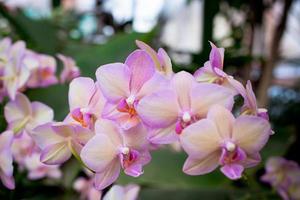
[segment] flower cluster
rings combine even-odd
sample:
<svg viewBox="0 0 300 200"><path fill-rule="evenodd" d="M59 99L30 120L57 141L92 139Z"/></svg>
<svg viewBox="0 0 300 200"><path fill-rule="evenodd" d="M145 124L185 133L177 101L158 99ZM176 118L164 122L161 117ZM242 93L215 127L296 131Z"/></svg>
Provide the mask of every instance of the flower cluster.
<svg viewBox="0 0 300 200"><path fill-rule="evenodd" d="M28 170L28 178L32 180L38 179L46 177L53 178L58 178L62 175L58 165L46 165L40 161L41 149L37 146L30 133L36 127L43 124L53 122L54 113L50 107L40 102L32 102L22 93L28 88L46 87L58 83L58 79L55 74L56 72L56 61L52 56L37 53L25 48L24 41L18 41L14 43L8 38L4 38L0 43L0 102L2 102L4 97L8 96L10 100L4 107L4 116L7 123L7 130L0 135L0 177L4 185L10 189L14 189L15 185L13 177L13 160L18 164L19 170ZM79 75L79 69L71 58L61 55L57 55L61 59L64 67L60 76L61 83L70 81Z"/></svg>
<svg viewBox="0 0 300 200"><path fill-rule="evenodd" d="M293 200L300 199L300 167L296 162L287 160L281 157L272 157L270 158L269 158L266 164L266 172L261 178L261 180L268 183L274 188L275 188L280 195L284 200Z"/></svg>
<svg viewBox="0 0 300 200"><path fill-rule="evenodd" d="M100 66L96 72L96 81L87 77L78 77L71 81L69 89L69 112L63 122L54 122L46 117L50 113L36 114L35 103L28 104L28 108L24 109L23 103L14 103L10 109L21 109L17 106L22 106L22 119L27 119L22 128L30 129L29 134L39 148L41 162L48 166L57 166L67 161L72 155L88 170L93 174L93 184L97 190L102 190L116 181L121 171L130 176L137 177L143 174L143 167L151 161L151 152L166 144L179 143L188 156L183 168L184 173L191 175L200 175L210 173L218 167L224 175L231 179L241 178L245 168L253 167L260 162L260 151L264 146L272 133L266 109L257 108L255 95L252 90L250 81L245 87L231 76L226 74L223 70L224 49L218 48L211 43L212 48L208 62L193 75L183 71L174 74L170 58L162 48L157 52L143 42L138 41L136 45L140 48L132 52L123 63L113 63ZM244 99L244 105L233 115L232 111L235 95L241 95ZM10 127L19 131L19 127L13 124L18 115L10 119ZM44 123L36 123L37 119L43 119Z"/></svg>
<svg viewBox="0 0 300 200"><path fill-rule="evenodd" d="M13 44L10 38L5 38L0 41L0 103L6 95L12 100L15 99L18 91L23 91L27 88L46 87L58 83L58 79L55 74L57 66L56 60L51 56L35 52L26 48L26 44L22 41L18 41ZM79 69L76 65L73 59L60 54L58 54L58 58L60 59L63 64L64 69L62 71L60 75L60 82L63 83L71 80L76 77L80 75Z"/></svg>

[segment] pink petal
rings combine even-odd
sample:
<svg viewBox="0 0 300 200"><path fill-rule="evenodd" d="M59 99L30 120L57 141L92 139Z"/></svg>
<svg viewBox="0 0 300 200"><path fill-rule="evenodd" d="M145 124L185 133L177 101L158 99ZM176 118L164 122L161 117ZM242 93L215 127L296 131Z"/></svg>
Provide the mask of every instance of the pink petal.
<svg viewBox="0 0 300 200"><path fill-rule="evenodd" d="M234 180L238 179L242 177L242 172L244 171L244 167L242 165L236 164L229 164L227 165L226 165L220 168L220 169L224 175L228 177L230 179Z"/></svg>
<svg viewBox="0 0 300 200"><path fill-rule="evenodd" d="M99 119L101 120L97 120L95 124L95 133L98 134L102 134L107 136L114 145L115 147L120 146L123 144L123 140L121 135L120 134L120 129L118 125L114 121L103 119Z"/></svg>
<svg viewBox="0 0 300 200"><path fill-rule="evenodd" d="M127 200L125 196L125 191L123 187L118 185L113 185L110 189L106 194L103 199L104 200Z"/></svg>
<svg viewBox="0 0 300 200"><path fill-rule="evenodd" d="M157 56L157 54L150 46L145 43L141 41L136 40L136 45L141 49L147 52L148 54L151 58L155 65L157 69L160 69L161 68L161 64Z"/></svg>
<svg viewBox="0 0 300 200"><path fill-rule="evenodd" d="M58 143L47 146L45 149L43 149L41 154L40 161L46 164L51 165L61 164L68 160L71 156L71 152L69 148L68 147L67 142L60 142L62 143Z"/></svg>
<svg viewBox="0 0 300 200"><path fill-rule="evenodd" d="M212 67L214 68L214 67L222 69L223 67L224 51L224 49L222 48L217 48L214 44L210 42L211 47L212 47L209 57L210 62Z"/></svg>
<svg viewBox="0 0 300 200"><path fill-rule="evenodd" d="M163 68L162 71L163 71L165 75L169 76L169 77L174 74L173 70L172 69L172 63L170 58L167 53L164 49L160 48L158 51L157 55L161 64Z"/></svg>
<svg viewBox="0 0 300 200"><path fill-rule="evenodd" d="M32 105L32 119L30 122L31 129L35 128L36 126L44 124L53 120L54 114L53 110L48 106L42 103L38 102L34 102L30 105Z"/></svg>
<svg viewBox="0 0 300 200"><path fill-rule="evenodd" d="M177 101L177 97L175 93L173 91L169 90L162 90L164 91L157 92L151 95L147 96L140 101L137 107L137 111L140 117L145 124L150 127L155 127L157 128L169 126L170 124L175 123L179 114L179 108Z"/></svg>
<svg viewBox="0 0 300 200"><path fill-rule="evenodd" d="M270 124L265 120L259 117L246 115L244 115L237 118L234 125L232 137L239 147L246 151L248 154L252 154L256 153L261 150L268 140L270 131Z"/></svg>
<svg viewBox="0 0 300 200"><path fill-rule="evenodd" d="M247 81L246 90L247 98L244 99L245 103L248 107L248 108L253 109L256 111L257 110L257 106L256 99L254 92L252 88L251 82L249 80Z"/></svg>
<svg viewBox="0 0 300 200"><path fill-rule="evenodd" d="M4 186L11 190L14 190L15 188L15 182L13 177L11 176L7 176L4 174L0 173L0 178Z"/></svg>
<svg viewBox="0 0 300 200"><path fill-rule="evenodd" d="M148 130L147 129L144 125L140 124L128 130L124 130L122 134L124 142L126 146L137 150L145 149L147 148L149 143L148 142L147 138L148 134Z"/></svg>
<svg viewBox="0 0 300 200"><path fill-rule="evenodd" d="M125 65L121 63L112 63L114 64L110 64L104 65L98 68L96 72L96 76L98 81L100 85L100 87L104 95L109 101L113 102L117 102L121 100L123 98L129 95L129 91L130 73L128 66Z"/></svg>
<svg viewBox="0 0 300 200"><path fill-rule="evenodd" d="M212 82L217 78L218 78L214 72L213 71L211 66L209 62L206 62L203 67L200 67L194 74L194 76L197 82Z"/></svg>
<svg viewBox="0 0 300 200"><path fill-rule="evenodd" d="M155 71L154 63L151 58L145 51L141 50L136 50L130 54L127 58L125 62L131 72L130 85L129 85L131 93L135 94L140 90L144 83L146 83L153 75Z"/></svg>
<svg viewBox="0 0 300 200"><path fill-rule="evenodd" d="M174 142L178 141L179 137L178 136L175 132L175 128L176 124L172 124L164 128L155 128L151 130L150 130L148 138L149 142L153 143L154 144L170 144Z"/></svg>
<svg viewBox="0 0 300 200"><path fill-rule="evenodd" d="M56 133L52 128L52 123L47 123L37 127L30 132L30 134L33 138L37 146L38 145L41 149L45 149L47 146L63 142L65 138L62 136Z"/></svg>
<svg viewBox="0 0 300 200"><path fill-rule="evenodd" d="M232 130L235 119L231 112L227 109L222 106L218 105L215 105L211 107L207 115L207 118L213 121L215 124L221 137L225 139L231 138Z"/></svg>
<svg viewBox="0 0 300 200"><path fill-rule="evenodd" d="M102 190L110 185L114 182L115 182L118 177L120 173L120 166L119 161L118 159L114 159L108 166L106 169L101 172L96 173L94 179L94 185L97 190Z"/></svg>
<svg viewBox="0 0 300 200"><path fill-rule="evenodd" d="M180 141L183 148L187 153L190 156L201 158L210 154L214 152L219 149L220 149L220 143L222 139L219 134L216 126L212 121L207 119L203 119L185 128L180 136Z"/></svg>
<svg viewBox="0 0 300 200"><path fill-rule="evenodd" d="M181 108L181 110L189 110L191 107L191 97L190 93L192 89L193 85L197 84L193 76L186 72L182 71L174 75L171 81L171 85L172 87L175 91L177 95L178 102Z"/></svg>
<svg viewBox="0 0 300 200"><path fill-rule="evenodd" d="M221 152L217 151L206 156L201 159L190 157L188 157L184 164L183 169L184 173L188 174L189 175L201 175L206 174L211 172L217 168L219 164L218 163L220 153Z"/></svg>
<svg viewBox="0 0 300 200"><path fill-rule="evenodd" d="M140 123L140 120L138 116L131 116L128 114L124 115L121 115L118 119L117 117L116 121L120 126L122 129L127 130L136 126Z"/></svg>
<svg viewBox="0 0 300 200"><path fill-rule="evenodd" d="M246 169L247 168L253 167L257 165L261 162L261 158L259 153L257 153L253 155L247 155L247 157L245 161L244 160L243 165Z"/></svg>
<svg viewBox="0 0 300 200"><path fill-rule="evenodd" d="M81 151L80 156L82 160L88 167L96 172L101 172L105 170L111 163L116 157L118 153L118 147L115 146L110 139L110 138L103 134L96 134L93 138L88 141Z"/></svg>
<svg viewBox="0 0 300 200"><path fill-rule="evenodd" d="M232 107L234 102L233 99L232 91L224 87L214 84L203 83L199 83L198 85L193 88L191 94L192 104L191 108L193 113L198 115L200 117L205 117L207 113L211 106L216 105L214 104L222 105L231 110Z"/></svg>
<svg viewBox="0 0 300 200"><path fill-rule="evenodd" d="M6 104L4 108L4 112L5 118L8 123L12 122L16 120L23 119L28 116L30 116L32 112L31 107L31 105L29 99L24 95L20 93L18 93L15 100L10 102Z"/></svg>
<svg viewBox="0 0 300 200"><path fill-rule="evenodd" d="M151 94L157 91L165 89L169 86L169 82L165 77L158 73L154 73L152 77L144 84L143 85L139 91L136 95L136 98L139 99L143 98L143 97Z"/></svg>
<svg viewBox="0 0 300 200"><path fill-rule="evenodd" d="M130 184L126 186L125 189L125 199L128 200L137 200L139 191L140 191L140 187L138 185Z"/></svg>
<svg viewBox="0 0 300 200"><path fill-rule="evenodd" d="M83 108L87 107L89 103L91 98L95 92L96 89L94 81L90 78L82 77L78 77L80 78L76 78L71 81L69 89L69 103L70 109L71 111L76 108Z"/></svg>

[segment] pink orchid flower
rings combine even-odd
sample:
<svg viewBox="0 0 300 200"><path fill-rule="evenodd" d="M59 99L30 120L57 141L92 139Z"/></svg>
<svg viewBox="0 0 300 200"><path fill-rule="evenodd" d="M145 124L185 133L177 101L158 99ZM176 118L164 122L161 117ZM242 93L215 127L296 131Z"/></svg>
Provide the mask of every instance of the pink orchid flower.
<svg viewBox="0 0 300 200"><path fill-rule="evenodd" d="M32 129L39 125L49 122L53 120L53 110L48 106L42 103L38 102L30 102L28 98L24 95L20 93L19 92L16 96L15 100L7 103L4 108L4 115L6 120L8 124L8 129L12 130L16 134L22 133L24 131L30 132Z"/></svg>
<svg viewBox="0 0 300 200"><path fill-rule="evenodd" d="M3 74L1 77L3 86L6 90L7 93L10 98L10 99L14 100L16 96L18 90L22 88L24 86L30 75L30 72L26 63L23 62L25 57L26 50L25 46L25 42L19 41L12 45L12 47L10 48L8 60L3 70Z"/></svg>
<svg viewBox="0 0 300 200"><path fill-rule="evenodd" d="M270 128L268 121L259 117L247 115L242 115L235 119L231 112L225 108L219 105L214 105L209 111L207 115L207 119L203 119L184 129L180 139L182 146L189 156L184 164L183 171L190 175L201 175L214 171L220 164L222 173L229 178L234 180L235 179L241 178L244 168L252 167L260 162L260 157L259 152L268 141Z"/></svg>
<svg viewBox="0 0 300 200"><path fill-rule="evenodd" d="M140 187L137 185L133 184L129 184L125 186L115 185L114 184L105 196L104 196L103 200L137 200L138 198L138 194L140 190Z"/></svg>
<svg viewBox="0 0 300 200"><path fill-rule="evenodd" d="M80 70L78 66L77 66L75 62L71 57L67 57L67 56L61 54L57 54L57 56L61 61L63 64L63 69L60 75L60 82L62 83L69 82L75 78L80 76Z"/></svg>
<svg viewBox="0 0 300 200"><path fill-rule="evenodd" d="M62 164L70 158L72 154L80 161L79 155L82 148L87 142L94 134L90 130L75 124L68 124L61 122L55 123L47 123L39 126L34 129L31 134L36 143L40 147L41 151L40 161L45 164L52 165Z"/></svg>
<svg viewBox="0 0 300 200"><path fill-rule="evenodd" d="M196 78L197 82L206 82L218 84L231 89L234 94L237 94L236 87L240 87L241 84L237 81L231 76L227 75L223 70L224 52L224 48L217 48L214 44L210 42L211 48L212 48L209 57L209 61L206 62L203 67L199 68L194 74L195 78Z"/></svg>
<svg viewBox="0 0 300 200"><path fill-rule="evenodd" d="M166 84L166 79L162 76L155 72L154 64L150 56L144 50L136 50L127 57L125 64L119 63L107 64L97 69L96 75L102 91L108 102L105 106L102 117L113 120L120 124L124 129L128 129L137 125L140 121L136 108L140 100L146 95L151 93Z"/></svg>
<svg viewBox="0 0 300 200"><path fill-rule="evenodd" d="M30 64L34 67L31 67L31 75L27 83L27 86L31 88L46 87L59 83L55 75L56 71L56 61L52 56L34 53L30 53L30 57L32 58L27 58L26 61L31 62ZM34 60L37 63L33 64Z"/></svg>
<svg viewBox="0 0 300 200"><path fill-rule="evenodd" d="M287 160L281 157L272 157L267 160L266 167L266 172L261 178L261 180L268 183L272 185L273 189L274 187L280 195L284 200L293 200L300 199L300 167L297 163L293 161Z"/></svg>
<svg viewBox="0 0 300 200"><path fill-rule="evenodd" d="M14 160L18 165L21 168L25 168L25 159L29 156L30 156L39 149L36 145L34 141L30 135L26 132L23 133L23 134L18 137L15 137L12 144L11 148Z"/></svg>
<svg viewBox="0 0 300 200"><path fill-rule="evenodd" d="M96 120L100 117L105 103L105 99L98 85L90 78L83 77L79 77L71 81L69 89L69 99L70 113L65 120L65 122L75 123L79 124L83 127L86 127L92 129Z"/></svg>
<svg viewBox="0 0 300 200"><path fill-rule="evenodd" d="M137 110L143 122L152 129L149 134L149 138L152 143L159 144L169 144L176 141L178 139L177 135L181 134L182 130L202 118L206 117L207 112L212 105L217 104L223 105L230 109L233 104L233 96L230 90L217 84L205 83L197 83L193 76L186 72L180 72L175 74L171 80L170 86L168 89L164 89L147 96L140 101L138 105Z"/></svg>
<svg viewBox="0 0 300 200"><path fill-rule="evenodd" d="M101 191L97 190L96 189L94 186L94 182L92 178L85 178L81 177L76 179L73 185L73 187L79 194L80 192L80 200L97 200L101 199L102 193Z"/></svg>
<svg viewBox="0 0 300 200"><path fill-rule="evenodd" d="M28 174L28 179L32 180L36 180L47 177L53 179L57 179L61 178L62 174L62 173L59 169L59 165L46 165L41 162L40 161L40 154L39 152L35 152L29 156L25 157L24 164L29 173Z"/></svg>
<svg viewBox="0 0 300 200"><path fill-rule="evenodd" d="M0 135L0 178L2 182L6 187L10 189L14 189L15 187L15 183L13 177L13 161L12 154L10 148L11 145L13 140L13 135L12 131L6 131L1 134Z"/></svg>
<svg viewBox="0 0 300 200"><path fill-rule="evenodd" d="M165 76L171 78L174 73L172 69L172 65L170 57L168 55L165 50L161 48L156 53L150 46L145 43L141 41L136 40L136 45L142 50L146 51L152 59L155 65L157 71Z"/></svg>
<svg viewBox="0 0 300 200"><path fill-rule="evenodd" d="M242 108L242 114L245 114L258 116L263 118L267 120L269 120L269 115L268 117L267 109L263 108L258 108L255 95L252 88L251 82L248 79L246 86L246 88L242 87L243 88L239 89L239 93L240 93L244 100L244 104Z"/></svg>
<svg viewBox="0 0 300 200"><path fill-rule="evenodd" d="M140 176L143 172L142 167L150 161L151 157L148 151L147 130L140 124L128 130L125 130L121 128L113 121L102 119L104 120L97 121L95 125L95 130L96 134L83 148L80 155L83 161L89 168L95 172L95 187L99 190L103 189L113 183L118 178L121 167L124 169L125 174L135 177Z"/></svg>

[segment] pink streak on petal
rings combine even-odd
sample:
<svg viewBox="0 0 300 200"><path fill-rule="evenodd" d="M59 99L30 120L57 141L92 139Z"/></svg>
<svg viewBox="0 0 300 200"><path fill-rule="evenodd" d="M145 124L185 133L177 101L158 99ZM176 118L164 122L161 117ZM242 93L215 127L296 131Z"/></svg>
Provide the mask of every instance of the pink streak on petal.
<svg viewBox="0 0 300 200"><path fill-rule="evenodd" d="M141 50L136 50L130 54L127 58L125 62L131 72L130 84L129 86L131 93L135 94L140 90L144 83L145 83L152 77L155 72L154 62L153 62L151 58L145 51Z"/></svg>

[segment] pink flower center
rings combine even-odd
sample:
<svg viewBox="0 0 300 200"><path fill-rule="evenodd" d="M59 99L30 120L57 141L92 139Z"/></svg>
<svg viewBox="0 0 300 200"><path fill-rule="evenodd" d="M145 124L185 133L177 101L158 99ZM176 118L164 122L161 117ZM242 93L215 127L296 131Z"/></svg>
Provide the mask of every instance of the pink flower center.
<svg viewBox="0 0 300 200"><path fill-rule="evenodd" d="M136 100L134 96L130 95L132 96L130 96L126 99L122 99L119 103L117 107L117 110L120 112L127 113L132 117L137 115L137 113L135 109L135 107L138 102L138 100Z"/></svg>
<svg viewBox="0 0 300 200"><path fill-rule="evenodd" d="M225 144L222 148L222 152L220 160L220 162L223 166L224 165L230 164L237 163L246 159L246 153L234 143L230 141L229 141L225 143Z"/></svg>
<svg viewBox="0 0 300 200"><path fill-rule="evenodd" d="M40 69L40 72L39 70L42 79L46 79L51 76L52 76L52 72L51 68L47 67Z"/></svg>
<svg viewBox="0 0 300 200"><path fill-rule="evenodd" d="M177 134L181 134L182 130L186 127L195 122L199 120L198 119L197 117L190 114L190 112L184 112L181 117L177 122L176 124L175 131Z"/></svg>
<svg viewBox="0 0 300 200"><path fill-rule="evenodd" d="M90 127L92 123L93 119L93 118L92 114L91 114L87 112L82 112L82 109L78 108L74 109L71 113L71 115L73 119L81 124L81 126L86 127Z"/></svg>
<svg viewBox="0 0 300 200"><path fill-rule="evenodd" d="M121 151L119 155L120 157L121 164L123 169L125 169L129 167L134 163L135 163L139 156L140 155L139 152L133 149L131 149L127 147L123 147L122 149L121 147Z"/></svg>

